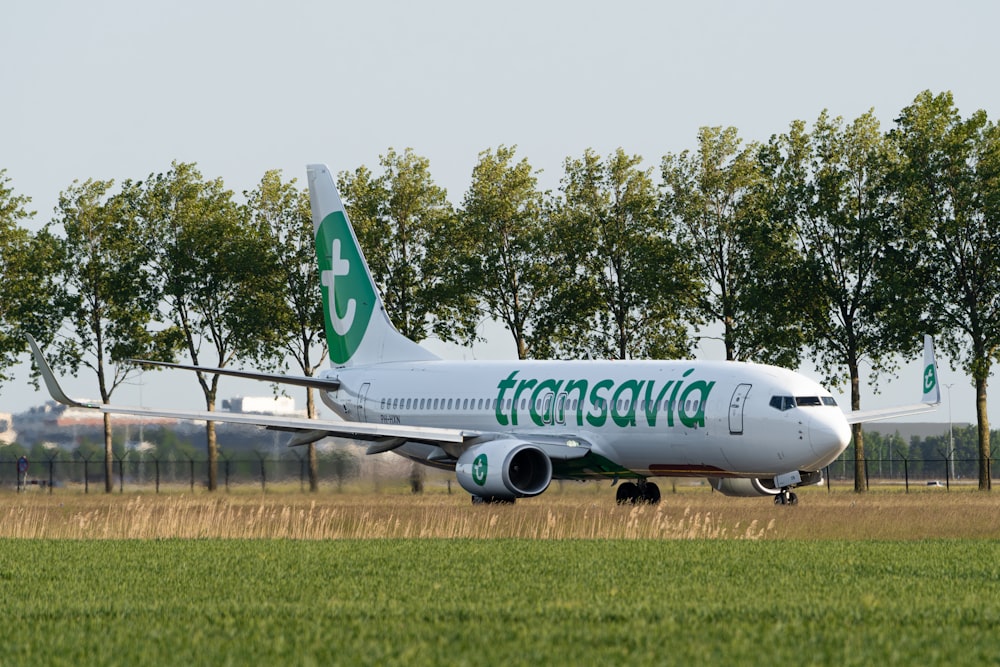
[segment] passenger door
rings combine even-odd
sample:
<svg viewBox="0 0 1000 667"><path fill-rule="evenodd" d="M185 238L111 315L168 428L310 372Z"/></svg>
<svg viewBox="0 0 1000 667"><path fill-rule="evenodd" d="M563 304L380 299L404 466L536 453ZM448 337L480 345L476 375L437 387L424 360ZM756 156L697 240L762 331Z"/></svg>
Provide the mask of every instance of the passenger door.
<svg viewBox="0 0 1000 667"><path fill-rule="evenodd" d="M743 413L746 398L751 388L752 384L739 384L735 390L731 400L729 412L729 426L730 434L739 435L743 434Z"/></svg>

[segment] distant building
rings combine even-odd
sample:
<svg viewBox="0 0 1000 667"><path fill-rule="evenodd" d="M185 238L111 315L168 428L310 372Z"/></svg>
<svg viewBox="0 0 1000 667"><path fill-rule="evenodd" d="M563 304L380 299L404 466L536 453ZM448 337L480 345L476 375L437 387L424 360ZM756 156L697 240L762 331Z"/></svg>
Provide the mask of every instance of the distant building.
<svg viewBox="0 0 1000 667"><path fill-rule="evenodd" d="M98 442L103 440L103 413L92 409L70 407L53 401L48 402L12 416L0 413L0 442L16 442L29 447L35 443L51 442L68 449L75 447L84 437ZM197 439L205 421L190 421L156 416L116 414L111 417L114 429L125 429L125 440L130 443L143 428L163 428L173 430L192 440ZM294 398L287 397L259 396L255 397L237 397L222 401L223 411L305 417L305 411L296 411ZM231 433L238 443L260 440L270 443L273 439L273 434L253 426L219 423L216 428L220 438L225 440L227 432Z"/></svg>
<svg viewBox="0 0 1000 667"><path fill-rule="evenodd" d="M223 410L240 413L274 415L306 417L305 410L296 410L294 398L286 396L250 396L248 397L235 397L221 402Z"/></svg>
<svg viewBox="0 0 1000 667"><path fill-rule="evenodd" d="M17 434L13 427L13 419L11 413L0 413L0 444L11 444L16 441Z"/></svg>

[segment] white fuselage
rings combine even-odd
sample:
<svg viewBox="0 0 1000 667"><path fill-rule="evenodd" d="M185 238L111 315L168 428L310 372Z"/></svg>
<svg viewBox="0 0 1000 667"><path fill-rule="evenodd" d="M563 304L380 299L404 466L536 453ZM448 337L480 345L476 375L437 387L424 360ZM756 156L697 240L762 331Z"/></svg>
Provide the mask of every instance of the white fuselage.
<svg viewBox="0 0 1000 667"><path fill-rule="evenodd" d="M596 454L633 473L648 476L770 477L793 471L817 471L832 462L846 447L851 437L847 421L827 390L799 373L772 366L729 362L677 361L551 361L479 362L428 361L375 364L363 367L331 369L327 374L339 378L341 389L323 395L324 402L345 419L360 422L453 428L517 438L529 442L557 439L585 443ZM443 452L434 445L407 443L396 452L433 465Z"/></svg>

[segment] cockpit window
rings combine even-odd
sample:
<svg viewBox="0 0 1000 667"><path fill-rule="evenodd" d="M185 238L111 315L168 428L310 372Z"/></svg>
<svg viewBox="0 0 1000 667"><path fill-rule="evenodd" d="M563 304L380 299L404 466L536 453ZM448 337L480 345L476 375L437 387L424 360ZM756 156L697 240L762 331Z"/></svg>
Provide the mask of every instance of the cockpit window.
<svg viewBox="0 0 1000 667"><path fill-rule="evenodd" d="M799 407L836 406L837 404L833 397L801 396L796 397L788 396L773 396L769 403L771 407L779 410L784 411Z"/></svg>
<svg viewBox="0 0 1000 667"><path fill-rule="evenodd" d="M796 404L795 398L788 396L773 396L770 400L770 406L779 410L784 411L794 408Z"/></svg>

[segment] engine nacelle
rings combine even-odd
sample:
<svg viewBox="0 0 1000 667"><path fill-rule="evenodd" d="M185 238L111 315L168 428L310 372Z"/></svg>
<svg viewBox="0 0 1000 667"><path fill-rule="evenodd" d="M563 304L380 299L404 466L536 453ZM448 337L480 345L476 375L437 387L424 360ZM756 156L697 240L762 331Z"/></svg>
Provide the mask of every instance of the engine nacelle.
<svg viewBox="0 0 1000 667"><path fill-rule="evenodd" d="M775 483L775 479L763 478L708 478L709 483L716 490L727 496L740 497L775 496L781 492L781 488ZM799 480L789 485L796 487L821 484L823 480L822 471L797 471L792 478Z"/></svg>
<svg viewBox="0 0 1000 667"><path fill-rule="evenodd" d="M458 481L463 488L474 496L504 500L535 496L547 490L552 478L552 465L548 456L539 448L523 441L507 439L491 441L468 448L458 459L455 470Z"/></svg>
<svg viewBox="0 0 1000 667"><path fill-rule="evenodd" d="M773 496L780 493L780 489L774 487L772 479L743 478L709 478L710 483L714 489L727 496L742 497Z"/></svg>

